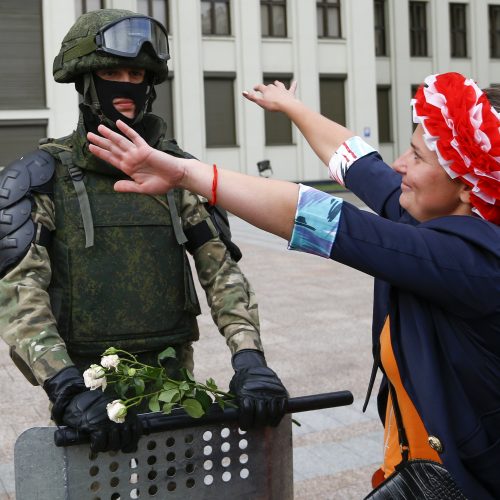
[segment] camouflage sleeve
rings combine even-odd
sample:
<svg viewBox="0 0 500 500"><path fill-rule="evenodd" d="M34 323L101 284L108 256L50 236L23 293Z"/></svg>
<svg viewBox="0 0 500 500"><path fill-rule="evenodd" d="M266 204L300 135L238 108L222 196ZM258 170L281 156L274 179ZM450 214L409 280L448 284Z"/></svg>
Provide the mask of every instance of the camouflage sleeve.
<svg viewBox="0 0 500 500"><path fill-rule="evenodd" d="M52 313L49 296L47 291L51 278L50 260L46 248L33 242L25 256L18 265L10 269L0 281L0 335L10 347L12 357L17 366L30 381L34 377L41 384L62 369L73 364L68 356L65 345L58 333L56 322ZM36 195L32 215L35 221L41 223L50 230L54 230L54 204L47 195Z"/></svg>
<svg viewBox="0 0 500 500"><path fill-rule="evenodd" d="M263 351L260 335L260 331L257 301L253 289L235 261L231 257L224 244L218 237L214 237L195 251L193 256L199 280L206 293L207 301L211 309L212 317L220 332L225 336L227 344L233 354L239 350L249 348ZM199 198L190 192L184 191L182 198L181 217L185 228L193 226L210 217Z"/></svg>

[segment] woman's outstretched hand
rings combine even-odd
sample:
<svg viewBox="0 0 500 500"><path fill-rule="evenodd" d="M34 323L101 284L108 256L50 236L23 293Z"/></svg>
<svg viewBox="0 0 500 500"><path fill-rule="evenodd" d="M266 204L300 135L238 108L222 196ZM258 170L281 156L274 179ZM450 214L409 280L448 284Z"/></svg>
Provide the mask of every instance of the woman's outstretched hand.
<svg viewBox="0 0 500 500"><path fill-rule="evenodd" d="M297 86L297 81L292 82L289 89L280 81L276 80L274 83L269 85L259 84L254 87L254 92L245 91L242 93L244 97L253 102L254 102L266 110L271 111L276 111L287 112L288 106L299 101L295 98L295 93Z"/></svg>
<svg viewBox="0 0 500 500"><path fill-rule="evenodd" d="M88 148L94 155L118 168L133 180L121 180L116 182L114 187L116 191L125 192L132 192L148 194L162 194L179 184L184 176L184 170L179 159L155 149L148 145L140 135L119 119L116 123L119 129L126 137L115 132L102 124L97 128L102 137L90 132L86 135L90 143Z"/></svg>
<svg viewBox="0 0 500 500"><path fill-rule="evenodd" d="M123 192L131 192L147 194L162 194L175 187L181 188L200 195L212 201L217 200L219 205L254 225L287 239L291 236L293 228L298 195L298 184L251 176L226 170L192 159L177 158L152 148L132 129L118 119L117 126L124 136L100 125L98 130L102 137L91 132L87 135L91 152L101 159L115 166L129 176L131 180L121 180L115 183L115 190Z"/></svg>

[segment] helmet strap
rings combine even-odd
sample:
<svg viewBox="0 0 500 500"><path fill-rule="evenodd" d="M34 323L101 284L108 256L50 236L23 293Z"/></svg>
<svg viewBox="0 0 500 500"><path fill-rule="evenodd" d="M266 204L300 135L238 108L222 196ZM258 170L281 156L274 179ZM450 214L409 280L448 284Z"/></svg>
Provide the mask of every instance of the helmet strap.
<svg viewBox="0 0 500 500"><path fill-rule="evenodd" d="M152 105L155 100L156 100L157 96L155 86L151 83L153 79L152 77L150 80L150 87L147 98L146 108L146 112L148 113L152 112Z"/></svg>
<svg viewBox="0 0 500 500"><path fill-rule="evenodd" d="M76 89L82 96L82 101L81 106L84 106L90 110L97 116L102 114L98 96L91 73L84 73L80 78L75 84Z"/></svg>

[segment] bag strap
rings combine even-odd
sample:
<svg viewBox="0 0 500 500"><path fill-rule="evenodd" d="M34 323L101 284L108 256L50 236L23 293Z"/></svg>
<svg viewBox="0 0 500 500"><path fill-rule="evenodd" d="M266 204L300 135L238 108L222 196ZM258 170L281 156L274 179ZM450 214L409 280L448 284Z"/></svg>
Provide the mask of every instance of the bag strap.
<svg viewBox="0 0 500 500"><path fill-rule="evenodd" d="M85 249L94 246L94 230L93 219L89 200L84 181L83 182L84 175L81 169L74 164L73 159L72 147L54 142L52 139L42 139L39 145L39 149L45 150L57 157L62 164L66 167L73 183L77 197L81 213L85 236ZM72 134L57 140L64 141L72 136ZM57 153L52 150L57 148Z"/></svg>
<svg viewBox="0 0 500 500"><path fill-rule="evenodd" d="M179 245L183 245L188 241L186 236L183 231L181 218L179 215L175 201L173 189L167 192L167 198L171 215L174 232L176 239Z"/></svg>
<svg viewBox="0 0 500 500"><path fill-rule="evenodd" d="M94 246L94 229L92 213L90 204L83 178L84 176L82 170L73 163L72 153L68 151L61 151L59 154L60 160L67 169L73 182L80 208L85 236L85 249Z"/></svg>
<svg viewBox="0 0 500 500"><path fill-rule="evenodd" d="M176 204L174 190L172 189L167 192L167 198L168 204L163 201L159 196L153 195L149 195L160 204L168 211L170 211L174 233L176 240L179 245L182 245L188 242L188 238L186 236L182 227L182 221Z"/></svg>
<svg viewBox="0 0 500 500"><path fill-rule="evenodd" d="M400 445L400 449L402 457L402 463L407 462L409 457L409 445L404 426L397 399L396 391L392 383L388 380L390 394L395 417L397 425L399 441Z"/></svg>
<svg viewBox="0 0 500 500"><path fill-rule="evenodd" d="M378 344L376 348L370 378L369 383L366 394L364 404L362 409L363 413L365 412L369 403L378 370L380 366L380 361L381 357L380 352L380 345Z"/></svg>

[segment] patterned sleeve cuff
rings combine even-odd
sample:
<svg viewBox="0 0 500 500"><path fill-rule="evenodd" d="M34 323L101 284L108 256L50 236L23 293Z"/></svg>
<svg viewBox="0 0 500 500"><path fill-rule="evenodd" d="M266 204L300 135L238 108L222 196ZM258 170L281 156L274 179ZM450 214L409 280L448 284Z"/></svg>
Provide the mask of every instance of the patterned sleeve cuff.
<svg viewBox="0 0 500 500"><path fill-rule="evenodd" d="M260 336L257 330L250 330L241 325L228 325L224 330L224 336L232 354L244 349L250 349L264 351Z"/></svg>
<svg viewBox="0 0 500 500"><path fill-rule="evenodd" d="M357 160L364 156L376 151L375 149L358 136L355 136L350 138L342 144L332 156L329 163L330 178L345 187L345 175L352 164Z"/></svg>
<svg viewBox="0 0 500 500"><path fill-rule="evenodd" d="M289 243L288 249L301 251L324 257L329 258L336 237L340 219L343 200L312 188L301 184L299 192L299 197L292 236Z"/></svg>

